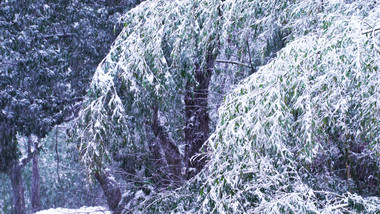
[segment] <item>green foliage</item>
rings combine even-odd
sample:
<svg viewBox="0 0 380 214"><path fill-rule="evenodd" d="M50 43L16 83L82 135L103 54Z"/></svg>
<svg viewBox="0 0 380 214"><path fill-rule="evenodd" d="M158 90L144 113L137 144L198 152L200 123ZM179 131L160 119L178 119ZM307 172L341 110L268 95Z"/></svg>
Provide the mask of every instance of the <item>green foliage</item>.
<svg viewBox="0 0 380 214"><path fill-rule="evenodd" d="M355 2L350 4L339 1L323 4L322 10L312 10L315 5L309 1L297 1L294 5L287 8L293 18L288 22L292 29L293 41L286 45L271 62L243 81L227 96L226 100L219 110L219 124L207 143L211 148L209 166L198 176L176 191L162 193L136 208L143 212L169 212L182 213L186 212L213 213L314 213L353 212L376 213L380 211L377 186L379 185L379 117L379 75L378 70L380 59L378 47L379 33L363 34L366 25L375 27L379 20L379 5L374 2ZM300 33L303 25L297 27L292 24L297 23L312 23L310 31ZM323 17L316 24L310 17ZM359 169L369 167L369 171L359 171ZM326 154L331 155L327 162L324 158ZM368 187L363 193L357 189Z"/></svg>
<svg viewBox="0 0 380 214"><path fill-rule="evenodd" d="M212 80L216 83L210 87L211 93L218 90L222 92L231 86L217 87L220 82L225 81L225 76L231 79L233 84L255 70L256 66L265 62L284 44L283 37L286 33L279 30L279 25L273 26L269 24L279 17L269 17L269 10L282 17L282 12L286 7L287 1L276 4L260 2L211 1L146 1L125 14L122 19L126 26L116 40L109 54L99 66L94 76L89 93L79 120L77 136L83 156L83 160L91 172L113 158L111 154L118 152L137 154L141 151L147 151L154 139L150 123L153 113L153 109L158 108L160 115L160 121L178 147L185 141L183 132L185 124L184 103L184 97L187 92L193 93L199 83L196 79L196 70L206 68L210 57L216 58L220 57L250 64L248 68L225 65L218 65L214 68L222 71ZM262 18L260 23L253 20L251 16ZM218 106L210 103L210 109L215 110ZM215 99L220 100L219 92L215 92ZM235 75L235 69L240 70ZM284 16L290 15L284 12Z"/></svg>

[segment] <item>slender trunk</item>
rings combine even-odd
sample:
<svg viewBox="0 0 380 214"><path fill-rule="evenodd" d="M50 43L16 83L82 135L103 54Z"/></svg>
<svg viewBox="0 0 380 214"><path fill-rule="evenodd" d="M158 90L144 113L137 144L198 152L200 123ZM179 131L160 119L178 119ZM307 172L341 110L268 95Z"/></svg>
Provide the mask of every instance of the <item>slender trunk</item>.
<svg viewBox="0 0 380 214"><path fill-rule="evenodd" d="M164 129L159 123L158 114L158 108L154 107L153 110L153 121L152 128L154 133L158 140L160 147L162 150L164 154L165 161L166 161L169 167L169 172L173 178L179 178L181 174L181 156L179 152L178 147L170 139L168 134Z"/></svg>
<svg viewBox="0 0 380 214"><path fill-rule="evenodd" d="M32 194L31 198L32 208L32 212L36 212L40 210L40 196L39 181L40 177L39 177L38 158L38 152L34 152L33 154L32 163ZM36 142L35 145L34 144L36 151L38 148L38 142Z"/></svg>
<svg viewBox="0 0 380 214"><path fill-rule="evenodd" d="M195 71L195 79L198 83L196 86L194 83L188 82L186 88L187 91L185 97L185 114L186 119L185 136L186 141L185 152L185 157L187 173L187 177L191 177L196 173L197 173L204 167L205 163L205 159L201 157L197 158L191 158L195 155L199 153L201 148L208 137L209 133L209 126L208 103L208 89L211 78L213 68L215 59L211 54L209 54L206 68L197 67Z"/></svg>
<svg viewBox="0 0 380 214"><path fill-rule="evenodd" d="M120 204L121 198L121 191L119 185L113 177L108 172L104 171L102 172L96 172L95 174L95 178L97 179L101 186L108 203L109 209L115 213L120 213L119 202Z"/></svg>
<svg viewBox="0 0 380 214"><path fill-rule="evenodd" d="M59 155L58 150L58 143L57 139L58 135L58 126L56 126L55 135L55 150L56 154L57 166L57 175L58 183L60 183L59 165L60 163Z"/></svg>
<svg viewBox="0 0 380 214"><path fill-rule="evenodd" d="M346 149L346 170L347 180L349 181L351 178L351 158L350 156L351 150L349 145Z"/></svg>
<svg viewBox="0 0 380 214"><path fill-rule="evenodd" d="M7 205L6 194L5 185L4 178L1 174L0 177L1 175L2 185L3 189L2 187L2 193L3 199L2 199L4 203L4 208L3 206L2 211L5 213L7 210Z"/></svg>
<svg viewBox="0 0 380 214"><path fill-rule="evenodd" d="M24 191L21 172L21 167L19 163L18 162L14 162L12 165L12 167L10 173L11 182L13 191L14 199L15 213L18 214L25 214L26 212L25 206Z"/></svg>

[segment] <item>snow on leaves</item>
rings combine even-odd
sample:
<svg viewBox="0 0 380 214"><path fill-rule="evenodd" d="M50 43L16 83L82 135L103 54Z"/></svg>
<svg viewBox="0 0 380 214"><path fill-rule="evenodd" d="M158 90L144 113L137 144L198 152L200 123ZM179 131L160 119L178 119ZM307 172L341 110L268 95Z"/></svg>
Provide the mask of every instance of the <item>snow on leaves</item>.
<svg viewBox="0 0 380 214"><path fill-rule="evenodd" d="M310 17L322 17L309 32L300 33L294 25L294 40L278 53L276 58L245 80L227 96L226 100L219 110L219 124L209 140L211 160L207 169L178 191L161 194L150 209L163 211L175 208L174 212L225 213L302 213L306 212L321 213L362 211L374 214L380 210L378 197L362 197L352 191L353 181L360 182L349 170L358 167L370 167L370 163L352 163L357 154L378 164L379 160L379 70L379 34L374 33L369 36L362 33L366 26L376 26L380 9L378 4L355 2L349 5L341 1L322 4L326 12L315 12L306 17L299 16L300 11L308 11L316 5L309 1L299 1L291 15L296 18L295 23L306 23ZM320 159L336 148L337 153L346 154L343 170L347 174L341 175L329 166L339 167L339 163L330 165L326 162L343 160ZM367 148L366 153L361 150L353 151L355 147ZM373 177L378 167L365 176ZM344 185L331 184L337 180ZM196 200L187 195L197 196ZM184 207L193 207L190 211Z"/></svg>
<svg viewBox="0 0 380 214"><path fill-rule="evenodd" d="M349 212L360 209L370 213L380 210L378 197L362 197L350 191L350 180L355 179L348 168L352 166L359 167L353 160L356 147L369 150L363 155L379 164L379 72L379 33L363 34L364 30L375 27L379 20L380 7L375 1L346 3L342 1L321 2L317 1L221 1L208 0L204 1L147 1L129 12L122 18L125 28L116 41L110 53L97 70L82 116L86 125L83 133L88 140L82 140L85 161L92 165L118 142L136 144L150 138L144 122L152 116L152 107L159 107L163 113L183 108L181 91L188 81L195 81L193 70L196 66L204 67L208 53L252 65L250 70L267 62L281 46L268 44L278 31L288 35L286 47L280 51L274 59L242 82L229 94L219 110L218 126L208 141L212 151L210 163L205 170L181 189L174 192L160 194L148 207L144 202L139 208L143 210L151 208L161 210L172 209L176 212L187 212L186 207L192 207L192 212L242 213L299 212ZM346 163L346 175L340 174L326 163L319 160L336 149L342 157L340 168ZM337 180L345 185L338 187L328 184L329 180ZM320 169L317 164L324 165Z"/></svg>

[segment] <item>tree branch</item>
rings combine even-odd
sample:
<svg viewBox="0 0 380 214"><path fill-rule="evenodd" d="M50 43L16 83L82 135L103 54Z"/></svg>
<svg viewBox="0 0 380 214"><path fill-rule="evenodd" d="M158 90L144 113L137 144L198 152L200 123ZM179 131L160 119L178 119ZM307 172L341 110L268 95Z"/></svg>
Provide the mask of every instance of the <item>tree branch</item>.
<svg viewBox="0 0 380 214"><path fill-rule="evenodd" d="M27 157L22 157L24 158L20 159L20 166L23 167L32 159L33 155L35 152L31 152L33 153L28 153Z"/></svg>
<svg viewBox="0 0 380 214"><path fill-rule="evenodd" d="M254 67L252 62L252 58L250 48L249 41L247 37L246 42L246 43L248 51L249 57L249 61L252 74L253 73L255 73Z"/></svg>
<svg viewBox="0 0 380 214"><path fill-rule="evenodd" d="M80 112L82 106L82 102L79 103L74 106L73 105L73 110L71 115L68 116L63 119L63 122L68 122L78 117L79 113L79 110Z"/></svg>
<svg viewBox="0 0 380 214"><path fill-rule="evenodd" d="M0 66L17 66L17 64L13 63L0 63Z"/></svg>
<svg viewBox="0 0 380 214"><path fill-rule="evenodd" d="M33 144L32 138L31 135L28 138L28 145L27 152L27 156L22 158L19 161L21 169L22 168L27 164L30 162L33 157L38 151L38 142ZM31 149L31 146L33 146L33 149Z"/></svg>
<svg viewBox="0 0 380 214"><path fill-rule="evenodd" d="M65 34L61 34L47 35L44 36L44 39L49 39L54 37L63 38L67 38L73 36L73 34L69 33Z"/></svg>
<svg viewBox="0 0 380 214"><path fill-rule="evenodd" d="M362 32L363 35L369 34L370 33L375 32L380 30L380 26L379 26L377 27L376 27L372 29L367 30Z"/></svg>
<svg viewBox="0 0 380 214"><path fill-rule="evenodd" d="M252 69L251 65L235 61L231 61L219 59L215 60L216 63L222 63L233 64L247 67Z"/></svg>

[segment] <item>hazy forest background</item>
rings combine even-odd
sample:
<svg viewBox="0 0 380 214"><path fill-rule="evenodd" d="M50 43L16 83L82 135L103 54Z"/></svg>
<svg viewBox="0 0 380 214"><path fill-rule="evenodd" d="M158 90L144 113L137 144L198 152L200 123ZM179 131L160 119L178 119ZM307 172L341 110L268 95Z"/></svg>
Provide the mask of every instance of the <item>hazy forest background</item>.
<svg viewBox="0 0 380 214"><path fill-rule="evenodd" d="M104 207L115 213L380 213L380 207L380 24L380 4L375 0L134 0L108 0L90 1L80 0L32 1L0 0L0 213L31 213L52 208Z"/></svg>

